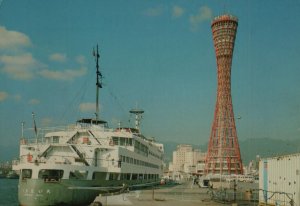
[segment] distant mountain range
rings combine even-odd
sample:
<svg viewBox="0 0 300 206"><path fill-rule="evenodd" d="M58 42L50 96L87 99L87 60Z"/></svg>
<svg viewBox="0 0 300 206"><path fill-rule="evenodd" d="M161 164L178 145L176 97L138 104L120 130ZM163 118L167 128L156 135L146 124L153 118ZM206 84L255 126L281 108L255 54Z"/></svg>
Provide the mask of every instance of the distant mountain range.
<svg viewBox="0 0 300 206"><path fill-rule="evenodd" d="M252 139L241 140L239 141L241 153L243 164L248 165L250 161L255 159L258 154L261 157L269 157L287 154L295 153L300 152L300 139L292 140L277 139L265 138L250 138ZM171 142L161 142L164 143L165 153L165 158L166 162L172 161L172 153L176 148L179 143ZM193 145L192 144L193 148L199 149L203 152L207 152L207 144L204 145Z"/></svg>
<svg viewBox="0 0 300 206"><path fill-rule="evenodd" d="M300 152L300 138L295 140L276 139L266 138L250 138L252 139L241 140L239 141L243 163L247 165L252 160L256 158L256 155L259 155L261 157L268 157L281 155L295 153ZM0 162L4 162L12 160L17 158L19 154L19 145L9 146L4 146L0 145ZM167 141L163 142L165 151L165 158L166 162L172 161L172 153L176 148L178 144L190 144L188 143L182 143ZM207 144L203 145L192 145L194 149L199 149L204 153L207 149Z"/></svg>
<svg viewBox="0 0 300 206"><path fill-rule="evenodd" d="M269 157L296 153L300 152L300 137L299 139L291 140L282 139L260 138L250 138L252 139L248 139L241 141L240 140L240 145L241 153L243 161L244 164L248 164L251 160L255 159L256 155L258 155L261 157Z"/></svg>

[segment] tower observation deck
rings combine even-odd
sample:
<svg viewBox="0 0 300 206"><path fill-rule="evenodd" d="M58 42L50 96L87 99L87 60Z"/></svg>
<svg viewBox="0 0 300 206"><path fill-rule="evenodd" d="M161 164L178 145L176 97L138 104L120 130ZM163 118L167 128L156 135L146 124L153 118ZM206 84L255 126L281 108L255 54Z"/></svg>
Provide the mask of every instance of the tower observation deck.
<svg viewBox="0 0 300 206"><path fill-rule="evenodd" d="M231 15L225 14L214 18L211 25L212 31L217 64L217 96L215 110L208 147L208 150L205 163L205 174L243 174L243 169L238 140L235 123L232 103L231 90L231 69L234 46L238 24L238 19Z"/></svg>

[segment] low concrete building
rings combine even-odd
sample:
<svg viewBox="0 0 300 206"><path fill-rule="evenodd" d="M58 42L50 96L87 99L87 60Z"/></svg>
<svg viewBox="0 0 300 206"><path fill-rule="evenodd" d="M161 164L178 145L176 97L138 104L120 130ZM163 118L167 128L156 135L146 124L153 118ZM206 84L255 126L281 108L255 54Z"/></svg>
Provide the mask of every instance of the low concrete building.
<svg viewBox="0 0 300 206"><path fill-rule="evenodd" d="M279 205L300 205L300 153L294 154L261 159L259 166L259 201L261 204L281 206Z"/></svg>

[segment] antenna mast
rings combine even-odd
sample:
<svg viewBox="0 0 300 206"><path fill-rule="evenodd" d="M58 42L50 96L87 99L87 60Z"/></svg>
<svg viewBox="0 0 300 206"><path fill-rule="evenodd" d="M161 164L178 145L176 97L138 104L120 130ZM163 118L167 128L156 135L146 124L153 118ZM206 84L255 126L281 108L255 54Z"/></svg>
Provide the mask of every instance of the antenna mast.
<svg viewBox="0 0 300 206"><path fill-rule="evenodd" d="M95 112L96 116L96 120L100 119L99 118L99 88L102 88L102 75L100 71L99 70L99 61L100 55L98 49L98 45L97 43L96 52L94 48L93 50L93 56L95 57L96 65L96 114ZM100 81L99 79L100 76Z"/></svg>
<svg viewBox="0 0 300 206"><path fill-rule="evenodd" d="M21 137L23 140L24 138L24 126L25 122L20 123L22 124Z"/></svg>
<svg viewBox="0 0 300 206"><path fill-rule="evenodd" d="M35 115L33 111L32 113L33 122L34 130L36 139L36 143L38 147L38 139L37 128L35 119Z"/></svg>

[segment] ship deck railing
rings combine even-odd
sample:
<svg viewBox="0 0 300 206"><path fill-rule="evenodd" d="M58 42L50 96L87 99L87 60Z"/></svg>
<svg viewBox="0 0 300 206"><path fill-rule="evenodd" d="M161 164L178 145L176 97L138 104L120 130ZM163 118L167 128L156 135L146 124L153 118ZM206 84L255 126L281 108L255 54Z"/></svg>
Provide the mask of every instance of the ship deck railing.
<svg viewBox="0 0 300 206"><path fill-rule="evenodd" d="M102 158L97 158L97 159L89 157L77 157L69 155L52 155L46 158L42 157L41 157L37 159L36 157L28 159L28 154L24 155L20 155L20 159L18 160L14 160L13 165L16 165L26 163L36 163L43 164L50 163L60 165L74 165L74 163L78 163L75 165L82 166L81 163L83 163L85 159L91 166L97 166L117 168L121 168L122 164L126 164L126 162L124 162L120 163L118 160ZM49 157L55 157L55 159L49 159Z"/></svg>
<svg viewBox="0 0 300 206"><path fill-rule="evenodd" d="M33 128L29 128L25 130L24 131L25 136L21 137L20 142L20 144L31 144L46 143L45 139L45 135L48 133L57 132L71 132L75 130L79 130L84 129L82 130L90 129L97 130L105 132L109 132L114 130L100 125L94 126L96 125L89 125L83 124L85 125L78 124L76 125L72 125L62 126L52 127L38 128L37 130L37 134L35 134L35 129Z"/></svg>

